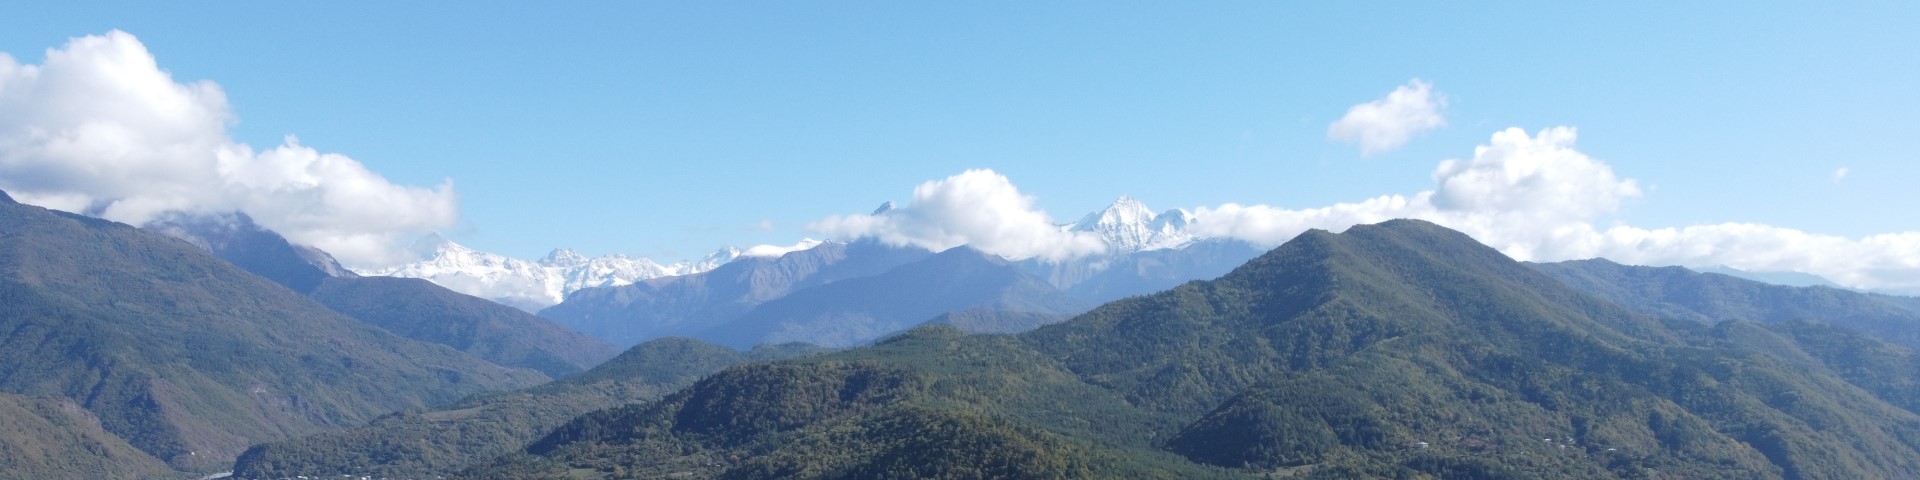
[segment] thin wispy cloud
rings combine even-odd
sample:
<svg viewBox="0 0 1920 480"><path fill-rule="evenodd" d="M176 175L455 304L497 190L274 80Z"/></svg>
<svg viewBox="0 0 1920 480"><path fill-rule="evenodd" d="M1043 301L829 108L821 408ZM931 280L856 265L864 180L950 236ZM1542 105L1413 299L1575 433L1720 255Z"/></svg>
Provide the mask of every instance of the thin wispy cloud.
<svg viewBox="0 0 1920 480"><path fill-rule="evenodd" d="M1328 129L1328 138L1335 141L1358 144L1364 157L1397 150L1419 134L1445 125L1446 121L1441 111L1446 105L1445 97L1434 91L1431 84L1416 78L1392 91L1385 97L1351 107L1343 117L1333 123Z"/></svg>
<svg viewBox="0 0 1920 480"><path fill-rule="evenodd" d="M291 135L280 145L259 151L230 137L229 128L237 119L220 86L209 81L182 82L174 79L135 36L117 30L103 35L76 38L61 47L48 50L43 65L24 64L0 52L0 187L22 202L139 225L167 212L221 213L239 211L294 241L328 250L345 263L362 266L405 260L404 244L418 234L455 225L459 205L450 180L433 187L398 186L351 158L306 147Z"/></svg>
<svg viewBox="0 0 1920 480"><path fill-rule="evenodd" d="M1850 168L1844 166L1835 170L1831 175L1831 181L1835 183L1839 183L1845 180L1850 173Z"/></svg>

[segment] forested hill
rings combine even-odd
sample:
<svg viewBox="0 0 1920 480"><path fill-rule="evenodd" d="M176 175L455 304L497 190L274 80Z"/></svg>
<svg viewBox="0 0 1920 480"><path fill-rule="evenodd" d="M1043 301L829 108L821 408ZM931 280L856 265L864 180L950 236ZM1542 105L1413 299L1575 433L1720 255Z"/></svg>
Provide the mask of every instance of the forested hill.
<svg viewBox="0 0 1920 480"><path fill-rule="evenodd" d="M100 428L177 469L202 472L223 470L249 444L365 422L382 413L448 402L476 393L517 388L545 380L538 372L501 367L447 347L406 339L338 314L282 286L243 271L186 242L121 224L9 202L0 204L0 306L0 383L0 392L43 398L67 398L99 421Z"/></svg>
<svg viewBox="0 0 1920 480"><path fill-rule="evenodd" d="M366 425L259 445L242 454L232 470L240 478L325 478L345 472L382 478L430 478L449 475L492 458L518 451L568 420L589 411L654 400L728 366L746 362L774 360L815 353L819 350L805 345L767 346L744 352L687 338L671 337L645 342L586 372L520 391L474 397L433 410L403 412L382 417Z"/></svg>
<svg viewBox="0 0 1920 480"><path fill-rule="evenodd" d="M1335 233L1311 231L1214 281L1189 283L1162 293L1115 302L1063 323L1018 336L964 335L948 327L926 326L874 346L786 362L731 368L661 400L582 415L518 454L466 471L475 478L840 478L905 477L1246 478L1273 474L1312 478L1904 478L1920 475L1920 415L1915 415L1913 351L1820 323L1666 322L1579 291L1453 231L1420 221L1394 221Z"/></svg>

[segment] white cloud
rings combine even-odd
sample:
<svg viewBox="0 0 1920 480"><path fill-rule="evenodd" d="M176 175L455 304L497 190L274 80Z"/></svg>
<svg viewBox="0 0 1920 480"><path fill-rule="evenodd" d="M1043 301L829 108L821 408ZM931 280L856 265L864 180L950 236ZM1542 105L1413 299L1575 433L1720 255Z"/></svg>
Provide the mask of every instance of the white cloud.
<svg viewBox="0 0 1920 480"><path fill-rule="evenodd" d="M348 264L362 266L409 260L401 252L404 240L425 231L452 226L458 215L457 198L449 182L430 188L395 185L347 156L316 151L289 137L284 144L261 151L231 139L227 129L236 118L220 86L208 81L176 82L135 36L117 31L75 39L62 47L48 50L44 65L25 65L0 52L0 186L19 201L139 225L166 211L213 212L240 211L294 241L323 248Z"/></svg>
<svg viewBox="0 0 1920 480"><path fill-rule="evenodd" d="M1850 173L1850 168L1843 166L1834 171L1831 175L1831 180L1835 183L1841 183Z"/></svg>
<svg viewBox="0 0 1920 480"><path fill-rule="evenodd" d="M938 251L964 245L1012 259L1037 258L1056 260L1103 252L1107 246L1095 234L1063 231L1045 212L1035 209L1033 198L1023 194L1004 176L991 170L976 169L936 181L926 182L915 188L912 198L906 205L867 215L834 216L809 224L811 229L840 239L873 238L892 245L911 245Z"/></svg>
<svg viewBox="0 0 1920 480"><path fill-rule="evenodd" d="M1194 233L1208 237L1230 237L1272 247L1310 228L1333 230L1395 218L1419 218L1454 228L1519 260L1552 261L1601 257L1629 264L1703 266L1725 265L1748 271L1795 271L1815 274L1851 287L1920 292L1920 232L1894 233L1855 239L1766 225L1734 223L1651 229L1622 225L1598 227L1627 202L1643 194L1635 180L1618 178L1607 164L1575 150L1576 131L1557 126L1531 136L1516 128L1495 133L1488 144L1476 148L1472 160L1445 160L1433 171L1435 189L1408 196L1394 195L1312 209L1289 209L1260 205L1229 205L1195 209Z"/></svg>
<svg viewBox="0 0 1920 480"><path fill-rule="evenodd" d="M804 239L794 244L785 246L777 245L758 245L739 250L738 257L744 257L777 258L792 252L808 250L820 245L822 241L811 239Z"/></svg>
<svg viewBox="0 0 1920 480"><path fill-rule="evenodd" d="M1190 232L1198 238L1233 238L1274 247L1309 229L1343 230L1351 226L1401 218L1423 219L1453 228L1520 260L1553 261L1602 257L1625 263L1646 265L1725 266L1751 271L1795 271L1816 274L1846 286L1920 293L1920 232L1893 233L1854 239L1759 224L1729 223L1653 229L1616 224L1614 215L1644 194L1637 181L1617 175L1608 164L1576 150L1576 129L1556 126L1530 134L1517 128L1498 131L1468 159L1444 160L1432 172L1434 188L1409 195L1384 195L1358 202L1303 209L1259 205L1229 204L1194 209ZM965 244L1010 257L1068 258L1102 251L1099 240L1062 231L1005 177L988 170L973 170L947 179L921 184L909 205L869 215L839 216L813 223L813 229L844 238L867 237L939 250Z"/></svg>
<svg viewBox="0 0 1920 480"><path fill-rule="evenodd" d="M1440 110L1446 106L1446 98L1432 91L1432 84L1416 78L1390 92L1386 97L1351 107L1344 116L1332 124L1327 131L1330 140L1358 143L1364 156L1395 150L1407 143L1414 135L1446 125Z"/></svg>

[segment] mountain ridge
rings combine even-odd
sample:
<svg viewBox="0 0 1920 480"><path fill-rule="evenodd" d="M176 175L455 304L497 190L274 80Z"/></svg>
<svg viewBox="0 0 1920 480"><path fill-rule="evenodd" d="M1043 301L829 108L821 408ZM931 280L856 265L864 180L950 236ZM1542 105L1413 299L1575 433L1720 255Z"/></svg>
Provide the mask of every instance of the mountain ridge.
<svg viewBox="0 0 1920 480"><path fill-rule="evenodd" d="M243 213L211 215L172 214L143 228L185 240L246 271L263 277L315 300L330 309L407 338L446 345L503 366L533 369L554 378L583 371L619 353L612 345L565 328L550 321L498 303L455 292L424 280L395 277L362 277L344 269L324 251L291 243L276 232L257 226Z"/></svg>
<svg viewBox="0 0 1920 480"><path fill-rule="evenodd" d="M545 379L537 372L498 366L446 347L406 339L334 312L281 285L245 271L184 240L122 224L15 203L0 205L0 302L0 328L11 333L0 340L0 391L31 396L71 398L98 418L106 431L179 470L212 472L252 443L358 422L387 411L426 406L485 391L525 386Z"/></svg>
<svg viewBox="0 0 1920 480"><path fill-rule="evenodd" d="M579 417L513 457L488 465L538 479L605 471L607 476L683 474L696 478L835 478L861 472L931 477L971 477L981 463L964 451L1038 461L993 466L1052 477L1241 478L1281 474L1311 478L1445 477L1468 478L1639 478L1654 474L1703 478L1899 478L1920 473L1920 416L1880 396L1916 381L1912 375L1842 379L1835 372L1854 371L1825 334L1796 327L1665 322L1571 287L1460 234L1425 222L1400 220L1333 233L1310 231L1216 280L1187 283L1167 291L1113 302L1072 319L1020 335L963 335L949 326L922 326L867 347L768 365L725 370L654 404L624 406ZM1911 350L1880 343L1886 361L1910 362Z"/></svg>

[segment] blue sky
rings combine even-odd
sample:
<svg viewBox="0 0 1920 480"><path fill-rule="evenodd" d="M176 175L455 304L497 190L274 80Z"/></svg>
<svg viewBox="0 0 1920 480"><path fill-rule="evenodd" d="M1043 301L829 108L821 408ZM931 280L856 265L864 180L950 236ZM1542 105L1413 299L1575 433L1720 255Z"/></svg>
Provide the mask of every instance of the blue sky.
<svg viewBox="0 0 1920 480"><path fill-rule="evenodd" d="M591 254L623 253L671 260L697 256L722 244L793 243L823 217L867 212L883 200L906 201L916 185L981 167L1000 173L1062 223L1129 193L1160 209L1241 203L1305 209L1434 189L1438 162L1472 158L1497 130L1576 127L1578 150L1638 183L1641 193L1591 222L1655 229L1741 221L1847 238L1920 230L1912 185L1920 184L1920 54L1920 3L1891 1L1818 3L1650 2L1556 5L1527 2L1462 7L1428 3L1342 2L1330 5L1113 3L646 3L538 5L445 2L405 5L335 2L160 5L57 2L0 5L0 50L31 66L72 38L121 30L136 37L176 82L211 81L226 94L233 140L264 151L297 134L301 146L350 157L394 184L430 188L452 179L459 219L445 233L468 246L529 259L563 245ZM1357 104L1376 100L1418 77L1444 100L1445 126L1419 133L1401 148L1364 156L1353 143L1329 140L1328 126Z"/></svg>

